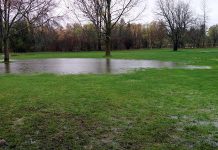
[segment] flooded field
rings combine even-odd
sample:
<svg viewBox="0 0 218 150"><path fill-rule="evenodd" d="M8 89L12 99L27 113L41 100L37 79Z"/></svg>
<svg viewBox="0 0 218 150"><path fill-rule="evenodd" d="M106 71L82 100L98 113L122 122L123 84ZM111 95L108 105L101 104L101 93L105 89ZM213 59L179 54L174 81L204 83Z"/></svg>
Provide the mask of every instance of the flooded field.
<svg viewBox="0 0 218 150"><path fill-rule="evenodd" d="M125 73L139 69L143 69L154 68L158 69L161 68L169 68L174 69L172 68L191 69L210 69L210 67L204 66L200 66L182 65L177 63L171 62L166 62L154 60L133 60L111 59L80 59L77 58L73 59L47 59L25 60L20 60L14 61L8 64L0 63L0 73L2 74L6 73L19 74L44 73L67 74L100 74L109 73L114 74Z"/></svg>

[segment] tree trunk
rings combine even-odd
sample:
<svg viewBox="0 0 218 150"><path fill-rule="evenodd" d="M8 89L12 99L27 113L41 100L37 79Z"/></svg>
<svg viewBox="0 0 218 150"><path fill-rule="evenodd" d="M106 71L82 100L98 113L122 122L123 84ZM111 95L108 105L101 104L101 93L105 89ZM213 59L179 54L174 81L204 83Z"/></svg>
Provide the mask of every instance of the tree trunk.
<svg viewBox="0 0 218 150"><path fill-rule="evenodd" d="M110 57L111 55L111 23L109 22L106 28L106 36L105 40L106 52L106 57Z"/></svg>
<svg viewBox="0 0 218 150"><path fill-rule="evenodd" d="M2 23L3 27L2 30L3 38L2 36L3 40L3 45L4 57L4 61L5 63L9 63L10 60L9 55L9 30L10 18L9 20L10 16L9 14L11 7L10 9L10 4L9 0L8 0L4 2L4 10L0 11L3 13L0 15L5 14L1 17L3 18Z"/></svg>
<svg viewBox="0 0 218 150"><path fill-rule="evenodd" d="M175 40L173 43L173 51L178 51L178 42L179 44L178 40Z"/></svg>
<svg viewBox="0 0 218 150"><path fill-rule="evenodd" d="M3 45L3 13L2 8L0 7L0 38L1 42L0 40L1 48L1 52L3 53L4 52ZM1 6L2 6L2 0L0 0L0 6Z"/></svg>
<svg viewBox="0 0 218 150"><path fill-rule="evenodd" d="M214 39L213 46L214 47L216 47L216 41Z"/></svg>
<svg viewBox="0 0 218 150"><path fill-rule="evenodd" d="M98 31L98 40L97 41L98 51L101 51L102 49L101 38L102 40L101 31Z"/></svg>
<svg viewBox="0 0 218 150"><path fill-rule="evenodd" d="M9 39L8 38L4 38L3 43L4 57L4 61L5 63L9 63L10 59L9 52Z"/></svg>
<svg viewBox="0 0 218 150"><path fill-rule="evenodd" d="M203 48L205 48L205 37L203 37Z"/></svg>
<svg viewBox="0 0 218 150"><path fill-rule="evenodd" d="M105 41L106 49L106 57L110 57L111 55L111 34L112 28L111 13L111 0L107 0L107 10L106 17L107 15L106 19L107 17L106 21L107 20L105 24L106 24L106 37Z"/></svg>
<svg viewBox="0 0 218 150"><path fill-rule="evenodd" d="M106 44L106 57L110 57L111 55L111 40L110 35L106 35L105 46Z"/></svg>

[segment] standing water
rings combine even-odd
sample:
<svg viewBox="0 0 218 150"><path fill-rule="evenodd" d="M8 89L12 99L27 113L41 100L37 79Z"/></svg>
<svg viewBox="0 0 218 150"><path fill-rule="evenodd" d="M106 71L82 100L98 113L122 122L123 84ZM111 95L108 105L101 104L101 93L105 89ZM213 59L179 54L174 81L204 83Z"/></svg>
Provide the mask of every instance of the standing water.
<svg viewBox="0 0 218 150"><path fill-rule="evenodd" d="M168 68L197 69L210 69L210 67L200 66L181 65L177 63L171 62L167 62L152 60L136 60L114 59L86 59L74 58L72 59L47 59L25 60L20 60L14 61L8 64L0 63L0 74L9 73L15 74L18 73L22 74L37 73L44 73L67 74L97 74L112 73L110 74L126 73L135 70L140 69L157 68L155 69L162 68Z"/></svg>

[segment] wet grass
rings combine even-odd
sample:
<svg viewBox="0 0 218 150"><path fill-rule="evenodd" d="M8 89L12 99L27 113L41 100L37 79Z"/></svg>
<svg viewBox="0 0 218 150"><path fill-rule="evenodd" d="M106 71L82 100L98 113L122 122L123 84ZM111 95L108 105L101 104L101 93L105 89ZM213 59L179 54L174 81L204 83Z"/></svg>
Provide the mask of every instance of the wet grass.
<svg viewBox="0 0 218 150"><path fill-rule="evenodd" d="M172 50L166 49L162 50L158 49L150 50L142 50L116 51L112 52L112 58L116 58L121 59L119 58L126 59L147 59L151 60L152 59L168 61L181 62L192 64L199 64L203 65L208 64L213 65L217 65L218 59L216 56L218 55L218 49L213 49L210 48L206 49L187 49L181 50L177 52L173 52ZM22 54L16 53L12 54L12 59L34 59L55 58L104 58L104 52L46 52L42 53L26 53Z"/></svg>
<svg viewBox="0 0 218 150"><path fill-rule="evenodd" d="M154 59L170 61L182 62L190 64L212 66L213 69L207 70L192 70L166 69L156 70L154 69L138 71L134 73L118 75L67 75L63 76L48 74L22 75L0 75L0 139L5 139L9 145L5 148L12 149L138 149L214 149L218 148L218 129L217 125L218 119L218 50L214 49L204 50L191 50L174 53L167 50L139 51L121 51L112 53L114 58L142 59ZM17 54L12 57L16 59L47 58L62 58L83 57L101 58L104 54L98 51L93 53L49 53Z"/></svg>

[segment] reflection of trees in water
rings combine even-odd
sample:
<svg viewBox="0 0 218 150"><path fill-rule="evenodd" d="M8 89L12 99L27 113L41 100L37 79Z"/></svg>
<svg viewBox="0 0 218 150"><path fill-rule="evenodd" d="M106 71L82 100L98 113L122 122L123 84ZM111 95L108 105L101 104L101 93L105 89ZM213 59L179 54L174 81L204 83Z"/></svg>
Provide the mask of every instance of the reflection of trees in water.
<svg viewBox="0 0 218 150"><path fill-rule="evenodd" d="M111 73L111 61L108 57L106 60L106 71L107 73Z"/></svg>
<svg viewBox="0 0 218 150"><path fill-rule="evenodd" d="M150 61L142 60L144 61L136 60L117 60L106 58L104 59L52 59L24 61L19 61L11 63L0 63L0 74L5 73L35 73L40 72L38 73L44 72L48 73L73 74L87 74L91 73L96 74L109 73L107 74L114 73L122 73L137 69L156 68L179 68L190 69L190 67L194 69L194 68L199 69L201 68L200 66L186 66L175 63L170 62L152 61L148 60ZM202 65L202 69L206 67Z"/></svg>
<svg viewBox="0 0 218 150"><path fill-rule="evenodd" d="M95 72L93 73L111 73L112 71L112 67L111 60L108 58L104 59L100 59L96 60L94 67L93 65L89 67L92 67L93 70L91 70Z"/></svg>
<svg viewBox="0 0 218 150"><path fill-rule="evenodd" d="M65 72L69 73L73 72L92 73L111 73L113 72L112 68L113 68L112 64L114 64L111 62L113 61L108 58L106 59L94 59L90 61L84 60L76 62L79 64L73 65L74 66L65 65L69 63L68 61L61 62L54 60L52 61L48 60L44 60L43 64L42 62L43 60L39 61L41 62L34 61L31 63L27 61L27 62L17 62L10 64L12 63L2 63L0 67L3 69L1 70L0 71L0 72L5 73L11 73L15 72L24 73L41 72L45 71L46 72L57 72L57 73L61 72ZM72 68L73 66L73 70Z"/></svg>
<svg viewBox="0 0 218 150"><path fill-rule="evenodd" d="M4 63L5 67L5 73L10 73L10 63Z"/></svg>

